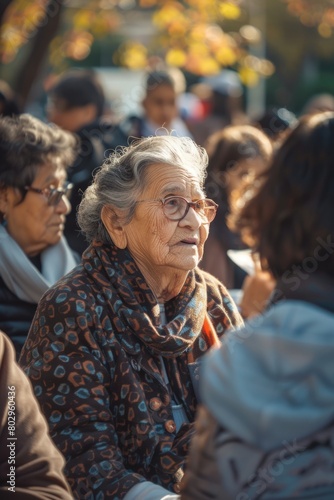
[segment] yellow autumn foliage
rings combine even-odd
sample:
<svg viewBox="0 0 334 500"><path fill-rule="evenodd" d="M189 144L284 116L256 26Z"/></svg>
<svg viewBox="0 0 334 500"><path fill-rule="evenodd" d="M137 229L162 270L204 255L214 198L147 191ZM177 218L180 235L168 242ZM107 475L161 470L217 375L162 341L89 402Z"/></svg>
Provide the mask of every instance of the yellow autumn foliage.
<svg viewBox="0 0 334 500"><path fill-rule="evenodd" d="M239 18L241 13L240 7L235 3L231 2L221 2L221 4L219 7L219 11L222 16L227 19L234 20Z"/></svg>
<svg viewBox="0 0 334 500"><path fill-rule="evenodd" d="M133 42L129 42L122 44L116 53L114 57L116 63L126 67L134 70L141 69L145 68L147 61L147 50L145 46L139 43Z"/></svg>
<svg viewBox="0 0 334 500"><path fill-rule="evenodd" d="M245 84L253 84L259 76L268 74L274 69L268 65L245 62L248 52L246 37L234 38L222 30L224 20L235 20L239 18L248 0L138 0L134 13L146 9L147 13L156 29L159 40L146 47L141 40L132 39L121 45L114 55L115 63L135 70L147 67L154 57L163 57L168 65L179 67L200 75L209 75L217 73L224 67L239 67ZM64 2L65 22L61 32L54 39L49 48L49 63L59 70L67 59L78 61L84 60L89 55L94 40L108 36L121 24L122 16L126 16L131 9L124 7L125 2L118 0L83 0L75 3ZM6 63L13 60L22 46L28 42L45 20L50 0L12 0L11 8L7 8L5 22L0 29L1 44L0 49L0 61ZM319 28L325 37L331 28L323 23ZM55 0L56 7L60 5L60 0ZM136 36L129 32L129 37Z"/></svg>
<svg viewBox="0 0 334 500"><path fill-rule="evenodd" d="M258 83L259 79L259 75L253 68L246 66L242 66L239 70L239 75L241 80L243 84L249 87L253 87L254 86Z"/></svg>
<svg viewBox="0 0 334 500"><path fill-rule="evenodd" d="M87 9L81 9L74 14L73 19L73 27L76 29L81 29L86 30L84 29L89 29L92 19L92 11Z"/></svg>
<svg viewBox="0 0 334 500"><path fill-rule="evenodd" d="M334 6L332 0L283 0L287 5L288 11L293 15L297 16L304 25L309 26L316 26L320 35L325 38L329 38L332 34L332 28L334 28Z"/></svg>
<svg viewBox="0 0 334 500"><path fill-rule="evenodd" d="M162 7L153 14L152 19L153 22L158 28L163 29L167 27L176 20L180 22L186 22L187 20L183 13L183 9L182 5L178 2L168 2Z"/></svg>
<svg viewBox="0 0 334 500"><path fill-rule="evenodd" d="M219 63L223 66L230 66L234 65L237 61L237 53L235 49L228 46L220 46L215 52L215 56L218 62Z"/></svg>
<svg viewBox="0 0 334 500"><path fill-rule="evenodd" d="M187 55L186 54L183 50L179 49L169 49L166 54L166 58L165 58L168 65L173 66L180 67L184 67L186 63L187 59Z"/></svg>

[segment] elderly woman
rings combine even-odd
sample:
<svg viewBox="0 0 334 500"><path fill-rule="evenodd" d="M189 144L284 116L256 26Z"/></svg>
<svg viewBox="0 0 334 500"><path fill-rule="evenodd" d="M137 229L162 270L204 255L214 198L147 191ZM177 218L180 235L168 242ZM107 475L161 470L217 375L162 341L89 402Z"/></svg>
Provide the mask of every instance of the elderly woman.
<svg viewBox="0 0 334 500"><path fill-rule="evenodd" d="M83 255L82 264L47 292L41 301L21 357L21 363L30 377L43 410L49 422L52 437L67 460L65 472L76 498L158 499L178 490L188 449L197 402L196 387L198 359L226 329L241 324L241 319L224 286L213 277L198 268L210 223L216 215L216 204L204 196L203 185L207 162L207 154L190 139L170 136L161 136L143 139L109 157L97 174L92 185L87 189L79 210L79 223L91 244Z"/></svg>
<svg viewBox="0 0 334 500"><path fill-rule="evenodd" d="M0 284L0 327L11 339L18 354L27 336L39 300L45 291L61 277L75 266L77 261L62 236L65 217L71 207L67 198L69 187L66 183L66 169L73 161L76 149L76 140L74 136L54 126L49 126L26 114L15 117L0 117Z"/></svg>
<svg viewBox="0 0 334 500"><path fill-rule="evenodd" d="M251 320L233 336L226 335L222 346L203 358L200 388L203 405L198 413L197 430L189 457L189 464L183 484L182 500L230 499L247 500L258 499L267 500L290 499L329 500L334 498L333 464L334 460L334 251L334 167L334 113L328 112L301 119L276 152L264 182L255 196L244 207L239 215L238 227L250 241L277 280L277 288L270 305L263 315Z"/></svg>

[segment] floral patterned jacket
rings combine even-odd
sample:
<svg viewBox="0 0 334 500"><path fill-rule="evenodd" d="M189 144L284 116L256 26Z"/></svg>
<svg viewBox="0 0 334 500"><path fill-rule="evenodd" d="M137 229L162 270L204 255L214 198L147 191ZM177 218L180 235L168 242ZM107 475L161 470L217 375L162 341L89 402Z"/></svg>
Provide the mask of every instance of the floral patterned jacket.
<svg viewBox="0 0 334 500"><path fill-rule="evenodd" d="M135 484L146 480L159 484L172 491L177 491L189 445L197 403L188 367L189 353L195 362L209 347L202 332L203 319L207 311L219 337L229 328L241 324L241 319L224 286L213 277L198 269L191 271L179 296L165 304L167 323L163 328L160 322L159 306L127 250L96 244L90 246L83 255L82 263L47 292L40 302L20 360L33 385L36 396L49 423L51 436L66 459L65 474L76 498L95 499L122 499ZM190 423L184 423L177 433L172 411L171 395L181 402ZM170 383L165 383L160 362L162 355Z"/></svg>

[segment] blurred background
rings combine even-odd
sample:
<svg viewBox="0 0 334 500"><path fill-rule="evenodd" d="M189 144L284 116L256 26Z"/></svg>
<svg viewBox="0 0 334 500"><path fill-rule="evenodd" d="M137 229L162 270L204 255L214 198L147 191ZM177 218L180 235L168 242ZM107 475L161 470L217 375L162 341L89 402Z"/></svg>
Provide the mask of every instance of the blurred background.
<svg viewBox="0 0 334 500"><path fill-rule="evenodd" d="M301 113L308 100L319 94L333 95L334 91L334 47L333 38L334 16L334 0L237 0L233 1L201 0L176 1L160 0L0 0L0 92L13 90L21 108L40 117L44 115L46 92L58 75L72 67L94 68L104 86L111 113L117 118L136 111L142 96L142 75L145 70L163 63L180 69L184 76L184 92L191 95L205 77L220 75L228 68L237 72L244 87L244 107L250 116L259 115L271 107L286 108L297 115ZM192 106L189 98L183 102L183 107Z"/></svg>

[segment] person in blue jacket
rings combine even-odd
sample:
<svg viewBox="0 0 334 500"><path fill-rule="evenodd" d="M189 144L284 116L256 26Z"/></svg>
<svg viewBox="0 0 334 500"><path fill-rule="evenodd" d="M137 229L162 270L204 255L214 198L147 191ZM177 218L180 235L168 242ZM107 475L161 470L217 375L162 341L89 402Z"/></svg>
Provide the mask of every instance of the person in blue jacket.
<svg viewBox="0 0 334 500"><path fill-rule="evenodd" d="M334 167L334 112L325 112L301 119L276 152L260 188L241 210L237 219L237 226L261 257L262 266L270 270L277 282L276 289L264 314L254 317L238 331L224 336L221 347L204 356L200 378L200 394L203 405L197 414L196 433L191 445L181 496L182 500L224 499L245 500L259 499L264 500L299 498L311 500L334 499L334 363Z"/></svg>

